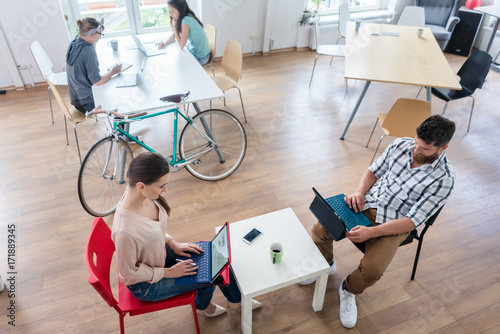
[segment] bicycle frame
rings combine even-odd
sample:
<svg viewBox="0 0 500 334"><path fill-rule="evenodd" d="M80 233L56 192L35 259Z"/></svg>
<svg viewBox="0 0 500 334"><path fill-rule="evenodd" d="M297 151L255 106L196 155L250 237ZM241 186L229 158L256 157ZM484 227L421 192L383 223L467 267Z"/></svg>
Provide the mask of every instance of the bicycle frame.
<svg viewBox="0 0 500 334"><path fill-rule="evenodd" d="M224 160L218 149L218 145L213 139L213 137L204 119L201 120L204 127L209 136L204 133L194 124L190 118L180 111L178 107L176 107L171 109L133 118L132 120L142 120L170 113L174 113L174 123L172 156L166 158L167 162L173 167L173 172L178 170L189 164L199 156L203 155L212 149L216 149L222 163ZM211 147L194 153L184 159L177 159L177 145L178 121L179 115L187 122L191 124L198 133L211 144ZM142 147L151 152L157 153L155 150L142 142L137 140L136 138L117 125L123 125L129 122L114 122L113 127L113 133L119 132Z"/></svg>

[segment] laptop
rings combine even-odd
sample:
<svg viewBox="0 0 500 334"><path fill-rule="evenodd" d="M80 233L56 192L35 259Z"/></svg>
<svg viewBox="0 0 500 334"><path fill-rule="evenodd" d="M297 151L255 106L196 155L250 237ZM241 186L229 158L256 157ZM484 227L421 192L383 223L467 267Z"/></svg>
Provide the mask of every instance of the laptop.
<svg viewBox="0 0 500 334"><path fill-rule="evenodd" d="M142 52L148 57L153 56L164 54L166 53L166 50L162 49L158 49L155 43L146 44L142 43L140 39L134 34L131 34L134 41L137 46L138 49Z"/></svg>
<svg viewBox="0 0 500 334"><path fill-rule="evenodd" d="M336 241L343 239L345 236L345 230L349 231L356 226L360 225L365 226L372 226L372 222L361 212L356 213L348 207L344 200L345 196L343 193L326 199L313 187L315 197L309 208L323 226Z"/></svg>
<svg viewBox="0 0 500 334"><path fill-rule="evenodd" d="M177 257L178 262L190 259L199 267L196 275L184 276L176 279L175 283L176 285L197 284L220 284L216 281L223 271L228 268L231 260L229 230L229 226L227 221L211 241L196 242L204 251L200 254L191 253L191 258L183 257Z"/></svg>
<svg viewBox="0 0 500 334"><path fill-rule="evenodd" d="M133 72L125 73L120 72L120 74L117 79L116 86L117 87L129 87L138 85L141 76L144 70L146 62L147 57L143 57L143 59L139 68L137 72Z"/></svg>

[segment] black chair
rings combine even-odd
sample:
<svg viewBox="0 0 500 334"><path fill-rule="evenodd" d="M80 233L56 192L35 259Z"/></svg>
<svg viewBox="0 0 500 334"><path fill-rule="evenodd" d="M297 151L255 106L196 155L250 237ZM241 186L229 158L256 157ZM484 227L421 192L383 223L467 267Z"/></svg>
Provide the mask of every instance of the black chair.
<svg viewBox="0 0 500 334"><path fill-rule="evenodd" d="M491 55L481 50L476 50L465 62L457 73L460 78L460 83L462 87L462 90L453 90L437 88L432 88L432 94L442 100L446 101L442 114L444 114L449 101L463 98L469 96L473 99L467 132L469 132L475 100L473 96L474 91L478 88L481 89L488 73L492 59Z"/></svg>
<svg viewBox="0 0 500 334"><path fill-rule="evenodd" d="M439 210L424 223L424 227L419 236L417 229L412 230L408 236L400 245L401 246L412 243L414 239L418 240L418 244L416 253L414 261L413 268L411 276L411 280L414 280L418 263L420 253L423 241L424 236L429 227L433 224L442 209L442 206ZM365 242L361 243L353 243L360 251L364 253L365 247Z"/></svg>

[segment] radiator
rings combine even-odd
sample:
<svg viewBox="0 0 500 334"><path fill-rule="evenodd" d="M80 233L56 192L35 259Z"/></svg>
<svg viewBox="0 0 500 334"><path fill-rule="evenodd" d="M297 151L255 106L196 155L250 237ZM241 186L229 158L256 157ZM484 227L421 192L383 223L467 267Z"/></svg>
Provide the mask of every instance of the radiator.
<svg viewBox="0 0 500 334"><path fill-rule="evenodd" d="M500 64L500 56L495 60L500 51L500 37L498 33L497 31L497 33L490 49L489 53L493 58L494 59L496 64ZM492 29L492 27L485 27L483 28L484 32L484 36L481 42L480 48L481 50L485 50L488 44L491 35Z"/></svg>

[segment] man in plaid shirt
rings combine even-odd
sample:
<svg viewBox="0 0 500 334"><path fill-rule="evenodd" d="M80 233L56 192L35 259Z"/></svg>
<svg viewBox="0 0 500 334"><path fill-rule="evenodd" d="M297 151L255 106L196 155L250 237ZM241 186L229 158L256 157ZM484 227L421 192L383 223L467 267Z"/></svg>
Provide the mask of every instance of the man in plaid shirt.
<svg viewBox="0 0 500 334"><path fill-rule="evenodd" d="M397 138L384 152L364 173L355 192L345 198L346 203L356 212L361 211L372 221L373 227L357 226L346 233L346 237L355 243L365 242L365 253L358 267L344 280L339 288L340 302L340 318L344 327L351 328L355 326L357 319L355 296L374 284L380 279L393 258L399 245L403 242L411 231L426 221L444 205L454 186L455 176L453 169L446 156L445 151L455 131L455 123L441 116L435 115L425 120L418 128L416 138ZM312 228L312 238L326 259L331 265L330 274L336 270L333 254L333 239L320 223L316 222ZM309 280L300 283L313 283Z"/></svg>

